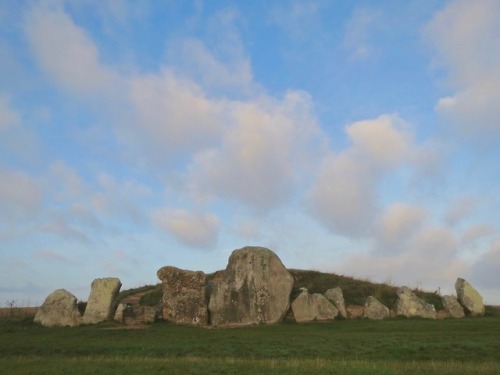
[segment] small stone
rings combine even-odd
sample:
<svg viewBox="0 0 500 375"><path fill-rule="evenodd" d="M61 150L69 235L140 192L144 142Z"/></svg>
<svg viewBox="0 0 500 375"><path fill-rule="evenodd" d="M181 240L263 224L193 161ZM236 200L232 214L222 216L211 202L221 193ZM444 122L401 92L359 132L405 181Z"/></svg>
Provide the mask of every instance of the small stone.
<svg viewBox="0 0 500 375"><path fill-rule="evenodd" d="M300 295L292 302L291 306L296 322L306 322L317 321L334 320L339 311L326 297L319 293L309 294L307 289L302 291Z"/></svg>
<svg viewBox="0 0 500 375"><path fill-rule="evenodd" d="M328 290L325 292L325 296L339 311L340 316L345 319L347 319L347 313L343 293L340 287L336 287Z"/></svg>
<svg viewBox="0 0 500 375"><path fill-rule="evenodd" d="M407 287L403 287L397 290L398 299L396 309L396 314L408 317L419 317L431 319L436 319L436 314L435 307L432 305L427 303L418 297Z"/></svg>
<svg viewBox="0 0 500 375"><path fill-rule="evenodd" d="M463 308L455 297L450 295L446 295L442 297L442 302L445 310L449 313L450 317L455 318L463 318L465 315L464 310Z"/></svg>
<svg viewBox="0 0 500 375"><path fill-rule="evenodd" d="M364 317L370 319L379 320L384 319L389 317L390 313L389 308L383 304L376 298L372 296L369 296L366 301L364 308Z"/></svg>

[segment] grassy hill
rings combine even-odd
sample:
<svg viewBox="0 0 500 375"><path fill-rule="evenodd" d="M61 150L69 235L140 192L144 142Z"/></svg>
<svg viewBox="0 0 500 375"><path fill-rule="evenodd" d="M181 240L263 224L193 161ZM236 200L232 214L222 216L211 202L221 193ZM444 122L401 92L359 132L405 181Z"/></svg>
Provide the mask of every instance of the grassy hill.
<svg viewBox="0 0 500 375"><path fill-rule="evenodd" d="M310 293L324 293L329 289L336 287L341 287L347 305L364 305L367 297L374 296L384 304L390 308L394 308L397 300L397 296L396 292L399 286L390 285L385 283L374 283L368 280L362 280L347 276L339 275L332 273L326 273L315 271L290 269L289 271L294 279L294 284L291 296L292 301L299 293L301 288L306 287ZM162 299L162 293L161 284L155 285L148 285L141 287L122 291L119 295L119 300L133 294L148 291L141 299L140 304L144 306L154 306ZM436 292L415 290L416 294L425 301L434 305L438 311L442 308L441 296ZM217 273L207 275L209 280L213 279Z"/></svg>

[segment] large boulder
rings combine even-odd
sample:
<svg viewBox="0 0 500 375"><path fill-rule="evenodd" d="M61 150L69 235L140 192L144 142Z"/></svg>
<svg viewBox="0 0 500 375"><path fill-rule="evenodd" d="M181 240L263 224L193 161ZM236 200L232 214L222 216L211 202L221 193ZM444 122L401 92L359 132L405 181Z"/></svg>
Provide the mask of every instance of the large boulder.
<svg viewBox="0 0 500 375"><path fill-rule="evenodd" d="M292 302L291 306L296 322L301 322L322 321L335 319L339 312L337 308L324 296L318 293L311 294L304 288L297 298Z"/></svg>
<svg viewBox="0 0 500 375"><path fill-rule="evenodd" d="M377 298L373 296L369 296L366 301L364 307L364 317L370 319L379 320L387 318L391 315L388 307L381 303Z"/></svg>
<svg viewBox="0 0 500 375"><path fill-rule="evenodd" d="M472 285L462 278L458 278L455 284L456 294L457 292L457 298L460 303L464 308L467 314L473 316L480 316L484 315L485 311L484 305L482 297Z"/></svg>
<svg viewBox="0 0 500 375"><path fill-rule="evenodd" d="M34 321L48 327L59 326L76 326L81 324L81 317L77 305L77 298L72 294L64 289L58 289L51 293L45 300L43 304L37 312L35 316Z"/></svg>
<svg viewBox="0 0 500 375"><path fill-rule="evenodd" d="M455 297L450 295L446 295L442 297L442 301L444 309L444 310L448 312L450 317L455 318L463 318L465 315L464 310L463 308Z"/></svg>
<svg viewBox="0 0 500 375"><path fill-rule="evenodd" d="M202 271L192 271L182 270L175 267L168 266L160 268L157 272L158 278L162 281L163 291L163 319L180 324L200 325L202 326L207 325L209 321L208 316L207 282L207 276Z"/></svg>
<svg viewBox="0 0 500 375"><path fill-rule="evenodd" d="M343 293L340 287L335 287L337 288L328 289L325 293L325 297L338 309L339 313L342 318L347 319L347 313Z"/></svg>
<svg viewBox="0 0 500 375"><path fill-rule="evenodd" d="M210 285L210 293L209 308L211 324L215 326L237 326L259 324L271 324L281 321L289 308L289 299L293 284L293 279L276 254L270 250L262 247L246 247L233 251L230 257L225 271L219 278Z"/></svg>
<svg viewBox="0 0 500 375"><path fill-rule="evenodd" d="M100 278L94 280L91 285L91 290L83 318L83 323L88 324L96 324L113 318L116 308L115 301L122 284L118 278Z"/></svg>
<svg viewBox="0 0 500 375"><path fill-rule="evenodd" d="M396 314L408 317L419 317L431 319L436 319L436 314L435 307L432 305L427 303L418 297L407 287L403 287L398 289L397 293L398 297L396 309Z"/></svg>

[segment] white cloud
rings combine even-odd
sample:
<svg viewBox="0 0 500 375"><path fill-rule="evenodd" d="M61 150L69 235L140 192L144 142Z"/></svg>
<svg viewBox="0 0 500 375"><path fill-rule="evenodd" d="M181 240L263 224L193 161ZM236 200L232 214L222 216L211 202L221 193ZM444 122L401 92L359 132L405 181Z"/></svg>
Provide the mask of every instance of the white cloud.
<svg viewBox="0 0 500 375"><path fill-rule="evenodd" d="M164 209L153 212L152 221L159 227L166 230L182 243L189 246L199 248L211 248L216 244L218 236L219 224L218 218L214 214L192 213L182 209Z"/></svg>
<svg viewBox="0 0 500 375"><path fill-rule="evenodd" d="M10 103L10 98L5 94L0 93L0 132L10 129L19 125L21 121L20 115L16 111L11 108Z"/></svg>
<svg viewBox="0 0 500 375"><path fill-rule="evenodd" d="M286 3L283 2L271 8L269 14L269 20L280 27L288 33L288 35L297 40L303 40L305 35L305 31L311 28L307 26L313 26L317 25L317 15L323 5L321 1L311 0L306 2L302 1L293 0Z"/></svg>
<svg viewBox="0 0 500 375"><path fill-rule="evenodd" d="M496 234L497 232L496 228L492 225L488 224L474 224L467 228L463 233L460 240L463 247L477 247L481 240L486 239L491 236Z"/></svg>
<svg viewBox="0 0 500 375"><path fill-rule="evenodd" d="M407 238L401 239L396 252L388 254L382 241L375 241L374 247L365 252L354 253L345 258L339 268L348 269L350 273L363 277L371 277L381 281L389 281L397 285L405 284L414 287L419 287L430 290L436 290L439 286L445 292L452 292L455 279L464 275L468 268L466 263L458 258L458 240L452 231L444 227L427 225L422 227Z"/></svg>
<svg viewBox="0 0 500 375"><path fill-rule="evenodd" d="M438 102L436 109L450 120L453 127L458 131L474 138L486 140L500 136L500 124L497 120L500 116L500 105L498 93L500 89L500 47L498 41L500 37L500 3L495 0L480 0L474 1L457 0L449 2L442 11L438 12L425 28L424 33L431 45L435 48L437 56L437 62L449 70L450 84L455 93L442 98Z"/></svg>
<svg viewBox="0 0 500 375"><path fill-rule="evenodd" d="M39 65L59 85L77 92L94 92L110 87L114 79L114 73L99 62L99 51L85 30L77 26L60 5L50 6L39 5L31 9L26 15L24 22L24 28L32 50Z"/></svg>
<svg viewBox="0 0 500 375"><path fill-rule="evenodd" d="M321 135L317 127L315 119L311 114L311 99L305 92L291 91L286 94L282 102L266 96L247 102L228 102L225 108L225 118L227 129L222 136L221 146L196 155L192 168L191 189L198 195L210 195L226 199L233 199L255 209L269 209L277 206L289 199L295 185L300 183L300 176L315 157L318 150L314 148L321 144Z"/></svg>
<svg viewBox="0 0 500 375"><path fill-rule="evenodd" d="M427 210L423 207L399 203L395 203L388 207L381 217L377 226L377 238L380 243L380 247L383 252L390 251L388 252L401 251L400 246L411 238L421 227L427 215Z"/></svg>
<svg viewBox="0 0 500 375"><path fill-rule="evenodd" d="M31 177L23 172L3 169L0 169L0 219L8 221L14 221L31 216L41 205L42 192L38 183Z"/></svg>
<svg viewBox="0 0 500 375"><path fill-rule="evenodd" d="M488 251L477 262L472 265L470 275L470 280L478 291L481 293L483 288L488 295L489 303L497 305L500 303L500 295L497 287L500 283L500 272L498 271L500 268L500 240L498 239L492 243Z"/></svg>
<svg viewBox="0 0 500 375"><path fill-rule="evenodd" d="M330 229L337 233L350 236L366 235L372 224L376 213L378 184L386 172L394 169L411 160L413 148L411 133L408 125L401 120L397 115L383 115L375 119L356 122L346 127L346 131L354 145L337 155L331 154L325 158L309 194L309 201L313 214Z"/></svg>
<svg viewBox="0 0 500 375"><path fill-rule="evenodd" d="M346 131L353 144L353 152L358 153L366 162L371 164L375 167L388 168L393 168L407 161L411 154L412 138L412 134L411 127L406 123L397 115L382 115L375 119L355 122L347 127Z"/></svg>
<svg viewBox="0 0 500 375"><path fill-rule="evenodd" d="M175 154L189 153L212 143L221 134L222 103L208 99L200 87L188 79L182 79L166 68L160 75L140 76L130 80L130 99L136 112L136 117L131 125L132 129L119 129L123 132L131 132L131 134L123 134L131 144L144 142L143 147L140 151L156 153L166 161Z"/></svg>
<svg viewBox="0 0 500 375"><path fill-rule="evenodd" d="M377 51L370 39L374 32L382 26L384 21L382 10L375 8L362 6L355 9L352 16L347 22L345 26L345 34L343 42L343 47L349 51L354 59L365 59L372 56Z"/></svg>
<svg viewBox="0 0 500 375"><path fill-rule="evenodd" d="M461 223L465 220L473 215L477 208L478 203L476 198L472 196L462 196L455 199L449 204L444 214L444 219L447 224L453 226L457 225Z"/></svg>
<svg viewBox="0 0 500 375"><path fill-rule="evenodd" d="M191 38L182 40L176 47L174 51L169 52L172 56L171 60L177 61L175 70L190 77L206 89L215 92L246 93L250 91L254 85L253 79L253 75L249 59L242 55L239 49L231 53L227 61L222 61L215 56L199 39Z"/></svg>

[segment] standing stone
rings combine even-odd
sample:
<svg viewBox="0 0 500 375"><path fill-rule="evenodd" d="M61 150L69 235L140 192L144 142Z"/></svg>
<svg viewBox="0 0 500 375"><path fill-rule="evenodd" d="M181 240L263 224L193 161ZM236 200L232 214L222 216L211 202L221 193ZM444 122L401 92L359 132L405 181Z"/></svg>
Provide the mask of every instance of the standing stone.
<svg viewBox="0 0 500 375"><path fill-rule="evenodd" d="M379 320L384 319L389 317L390 313L389 308L383 304L376 298L372 296L369 296L366 301L364 308L364 317L370 319Z"/></svg>
<svg viewBox="0 0 500 375"><path fill-rule="evenodd" d="M179 269L175 267L167 266L157 270L157 277L162 281L163 291L163 319L181 324L199 325L204 326L208 324L208 304L206 292L207 284L207 277L202 271L188 271Z"/></svg>
<svg viewBox="0 0 500 375"><path fill-rule="evenodd" d="M407 287L403 287L398 289L397 293L398 297L396 309L396 315L402 315L408 317L419 317L431 319L436 319L436 314L435 307L432 305L427 303L418 297Z"/></svg>
<svg viewBox="0 0 500 375"><path fill-rule="evenodd" d="M457 298L460 303L464 308L468 315L475 316L480 316L484 315L485 311L483 300L482 296L473 288L473 286L464 279L458 278L455 284L456 294L457 292Z"/></svg>
<svg viewBox="0 0 500 375"><path fill-rule="evenodd" d="M91 290L83 318L83 322L86 324L96 324L113 318L116 306L114 304L122 284L118 278L100 278L93 281L91 286Z"/></svg>
<svg viewBox="0 0 500 375"><path fill-rule="evenodd" d="M58 289L51 293L45 300L43 304L37 312L35 316L34 321L48 327L59 326L76 326L81 324L81 316L78 310L77 303L77 298L69 292L64 289Z"/></svg>
<svg viewBox="0 0 500 375"><path fill-rule="evenodd" d="M276 254L270 250L262 247L246 247L233 251L229 259L227 267L219 281L214 281L211 286L209 308L211 323L215 326L237 326L259 324L269 324L276 323L282 320L288 310L290 294L293 286L293 279Z"/></svg>
<svg viewBox="0 0 500 375"><path fill-rule="evenodd" d="M117 307L116 311L114 315L114 320L118 322L123 323L124 321L124 314L127 308L127 305L125 304L120 303Z"/></svg>
<svg viewBox="0 0 500 375"><path fill-rule="evenodd" d="M335 287L337 288L328 289L325 293L325 297L338 309L339 313L342 318L347 319L347 312L345 306L345 302L344 298L343 293L340 287Z"/></svg>
<svg viewBox="0 0 500 375"><path fill-rule="evenodd" d="M450 295L446 295L442 297L442 302L445 310L449 313L452 318L462 318L465 316L463 308L455 297Z"/></svg>
<svg viewBox="0 0 500 375"><path fill-rule="evenodd" d="M292 302L291 306L296 322L305 322L318 321L333 320L338 315L339 311L326 297L319 293L309 294L306 288L304 288L299 296Z"/></svg>
<svg viewBox="0 0 500 375"><path fill-rule="evenodd" d="M155 307L151 306L144 306L143 309L143 315L144 323L153 323L156 321L157 315L157 310Z"/></svg>

